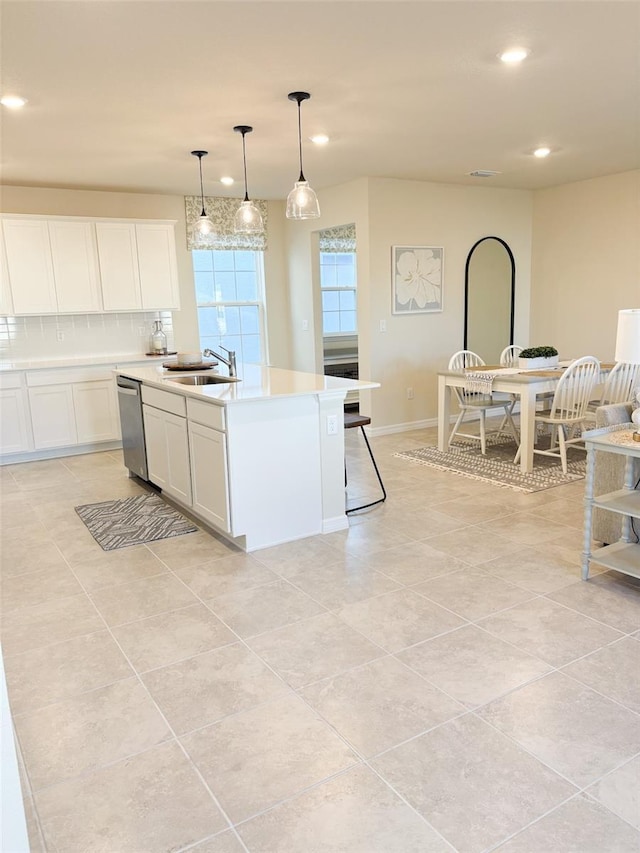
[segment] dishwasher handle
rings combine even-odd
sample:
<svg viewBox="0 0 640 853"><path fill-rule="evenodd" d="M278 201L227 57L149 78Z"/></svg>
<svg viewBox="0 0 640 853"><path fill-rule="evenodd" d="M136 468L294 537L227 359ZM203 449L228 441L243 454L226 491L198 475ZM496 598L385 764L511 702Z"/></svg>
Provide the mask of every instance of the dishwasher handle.
<svg viewBox="0 0 640 853"><path fill-rule="evenodd" d="M118 384L118 394L128 395L136 397L140 395L139 394L137 389L129 388Z"/></svg>

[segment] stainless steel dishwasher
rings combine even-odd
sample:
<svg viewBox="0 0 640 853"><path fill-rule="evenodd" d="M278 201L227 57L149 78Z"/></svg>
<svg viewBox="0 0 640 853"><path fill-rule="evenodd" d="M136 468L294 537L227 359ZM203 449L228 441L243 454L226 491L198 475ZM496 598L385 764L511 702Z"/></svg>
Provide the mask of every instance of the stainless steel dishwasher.
<svg viewBox="0 0 640 853"><path fill-rule="evenodd" d="M117 383L118 398L122 437L124 462L131 475L136 475L144 480L148 479L145 439L141 392L141 382L122 376L117 376Z"/></svg>

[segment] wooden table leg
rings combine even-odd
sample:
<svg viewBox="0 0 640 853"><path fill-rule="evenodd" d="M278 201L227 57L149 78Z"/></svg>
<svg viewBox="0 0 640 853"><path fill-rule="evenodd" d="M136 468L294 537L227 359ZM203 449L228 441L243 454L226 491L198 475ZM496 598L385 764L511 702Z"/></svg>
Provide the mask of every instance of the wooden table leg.
<svg viewBox="0 0 640 853"><path fill-rule="evenodd" d="M448 438L450 417L451 387L447 384L445 376L438 376L438 449L442 452L446 452L448 448Z"/></svg>
<svg viewBox="0 0 640 853"><path fill-rule="evenodd" d="M531 473L533 470L535 436L536 432L535 427L536 397L535 387L532 385L523 386L520 395L520 434L521 448L520 465L522 473Z"/></svg>

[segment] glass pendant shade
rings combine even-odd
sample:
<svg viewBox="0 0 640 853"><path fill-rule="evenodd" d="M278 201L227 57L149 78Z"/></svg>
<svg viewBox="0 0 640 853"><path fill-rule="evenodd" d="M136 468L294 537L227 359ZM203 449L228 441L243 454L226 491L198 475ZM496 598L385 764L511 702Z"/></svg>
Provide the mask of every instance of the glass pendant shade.
<svg viewBox="0 0 640 853"><path fill-rule="evenodd" d="M194 224L194 231L201 236L206 236L214 233L214 228L212 220L204 212Z"/></svg>
<svg viewBox="0 0 640 853"><path fill-rule="evenodd" d="M251 200L246 200L242 202L235 215L234 224L234 230L238 233L258 233L264 230L263 222L261 214L256 205Z"/></svg>
<svg viewBox="0 0 640 853"><path fill-rule="evenodd" d="M247 133L251 133L254 129L250 126L244 125L234 126L234 131L242 134L243 165L244 173L245 196L235 215L234 222L234 229L236 233L261 233L264 229L262 216L256 205L249 199L248 192L245 137Z"/></svg>
<svg viewBox="0 0 640 853"><path fill-rule="evenodd" d="M298 112L298 136L300 172L299 177L287 198L286 218L300 220L316 218L320 217L320 209L316 193L310 186L303 173L302 151L301 116L301 102L310 99L310 94L306 92L293 92L288 94L288 99L297 102Z"/></svg>
<svg viewBox="0 0 640 853"><path fill-rule="evenodd" d="M319 203L315 191L311 188L306 180L296 182L287 199L286 214L287 218L300 220L316 218L320 217L320 212Z"/></svg>
<svg viewBox="0 0 640 853"><path fill-rule="evenodd" d="M198 243L202 245L212 243L215 233L215 227L213 222L206 214L204 199L202 168L202 157L207 155L208 151L196 150L191 152L192 155L197 157L199 161L200 189L201 191L201 213L199 217L192 226L192 232Z"/></svg>

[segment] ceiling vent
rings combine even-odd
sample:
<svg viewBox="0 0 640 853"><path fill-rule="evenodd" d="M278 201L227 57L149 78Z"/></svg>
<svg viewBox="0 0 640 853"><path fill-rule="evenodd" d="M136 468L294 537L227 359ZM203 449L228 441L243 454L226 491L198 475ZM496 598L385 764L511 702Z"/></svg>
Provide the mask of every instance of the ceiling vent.
<svg viewBox="0 0 640 853"><path fill-rule="evenodd" d="M492 170L474 170L467 174L470 176L475 177L479 177L483 178L492 177L496 175L501 174L501 172Z"/></svg>

